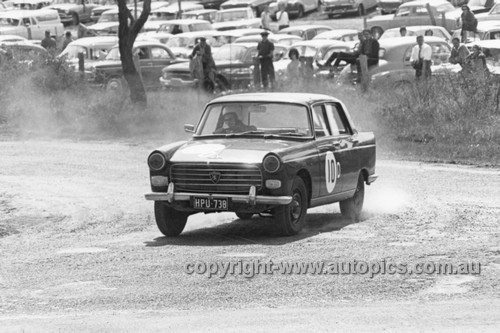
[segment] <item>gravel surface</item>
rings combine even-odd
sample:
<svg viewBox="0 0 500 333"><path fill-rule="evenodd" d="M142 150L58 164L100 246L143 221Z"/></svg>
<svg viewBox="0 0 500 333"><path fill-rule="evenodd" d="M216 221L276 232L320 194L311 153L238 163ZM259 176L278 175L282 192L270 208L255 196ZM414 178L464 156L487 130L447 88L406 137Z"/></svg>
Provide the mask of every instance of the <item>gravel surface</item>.
<svg viewBox="0 0 500 333"><path fill-rule="evenodd" d="M3 141L0 147L0 331L53 331L70 324L71 330L94 331L97 324L105 331L134 330L126 323L154 331L169 317L174 330L199 329L200 317L221 327L237 319L249 330L262 329L257 318L291 318L283 328L299 328L293 324L298 317L309 323L328 317L324 324L338 321L347 328L360 313L365 313L366 324L380 329L392 327L399 317L404 317L410 328L418 329L423 315L429 315L434 328L443 329L453 325L480 325L481 329L499 328L498 285L500 269L499 225L500 169L379 160L377 170L380 177L372 186L367 187L363 220L357 224L342 220L336 204L309 210L306 230L296 237L279 237L271 219L258 217L243 222L233 214L198 214L189 218L186 231L177 239L163 238L155 225L152 206L142 195L149 190L146 157L160 142L121 143L113 142L32 141L20 142ZM477 261L481 263L481 274L467 275L377 275L372 278L363 274L313 275L258 275L250 279L240 275L229 275L224 278L184 273L184 265L193 262L238 262L258 259L264 262L377 261L400 263ZM464 317L447 311L454 305L470 315ZM328 313L342 311L348 307L346 316L329 317ZM245 323L244 314L255 316L256 323ZM190 327L182 318L189 318ZM271 322L264 322L272 330Z"/></svg>

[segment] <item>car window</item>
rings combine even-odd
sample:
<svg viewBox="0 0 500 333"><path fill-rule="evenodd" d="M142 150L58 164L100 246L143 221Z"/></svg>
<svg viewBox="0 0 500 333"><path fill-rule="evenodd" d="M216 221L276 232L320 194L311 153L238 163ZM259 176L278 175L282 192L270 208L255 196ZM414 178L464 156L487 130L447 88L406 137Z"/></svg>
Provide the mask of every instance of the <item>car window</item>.
<svg viewBox="0 0 500 333"><path fill-rule="evenodd" d="M162 48L158 47L155 47L151 48L151 53L152 59L166 59L170 58L170 56L166 50Z"/></svg>
<svg viewBox="0 0 500 333"><path fill-rule="evenodd" d="M315 105L313 108L313 120L314 130L316 137L320 137L329 136L331 135L330 131L327 125L327 123L325 111L322 105Z"/></svg>
<svg viewBox="0 0 500 333"><path fill-rule="evenodd" d="M400 7L397 11L396 10L395 17L402 17L409 16L410 14L410 8L408 7Z"/></svg>
<svg viewBox="0 0 500 333"><path fill-rule="evenodd" d="M334 104L329 103L325 105L325 109L328 122L330 126L331 132L333 136L346 134L350 134L347 125L346 127L346 122L341 115L341 110L339 110L338 106Z"/></svg>
<svg viewBox="0 0 500 333"><path fill-rule="evenodd" d="M415 11L414 11L413 15L418 16L427 16L429 15L426 7L415 7Z"/></svg>
<svg viewBox="0 0 500 333"><path fill-rule="evenodd" d="M149 53L147 47L142 47L140 48L136 48L138 49L134 50L134 55L138 55L139 57L139 59L149 59Z"/></svg>

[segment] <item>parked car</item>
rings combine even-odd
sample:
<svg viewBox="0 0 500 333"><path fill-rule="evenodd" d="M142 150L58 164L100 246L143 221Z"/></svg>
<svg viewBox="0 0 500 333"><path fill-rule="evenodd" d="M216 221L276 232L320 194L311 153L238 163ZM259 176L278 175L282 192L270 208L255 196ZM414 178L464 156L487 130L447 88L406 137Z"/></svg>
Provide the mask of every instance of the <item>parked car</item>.
<svg viewBox="0 0 500 333"><path fill-rule="evenodd" d="M333 28L329 26L321 25L298 25L283 29L278 32L281 34L289 34L298 36L305 40L311 40L317 35L323 32L333 30Z"/></svg>
<svg viewBox="0 0 500 333"><path fill-rule="evenodd" d="M484 21L488 21L495 20L495 21L500 20L500 3L495 3L490 10L486 13L482 13L475 15L476 19L480 22Z"/></svg>
<svg viewBox="0 0 500 333"><path fill-rule="evenodd" d="M119 20L119 10L117 6L116 8L110 9L102 13L99 18L97 22L97 23L118 22ZM131 11L133 16L135 16L135 18L137 18L141 15L142 9L143 8L137 8L137 10Z"/></svg>
<svg viewBox="0 0 500 333"><path fill-rule="evenodd" d="M57 11L49 9L42 9L38 10L16 10L0 12L0 35L8 34L21 36L30 39L42 40L45 36L45 31L49 30L51 34L51 37L55 37L64 32L64 27L58 15Z"/></svg>
<svg viewBox="0 0 500 333"><path fill-rule="evenodd" d="M168 20L179 19L183 13L192 11L197 10L202 10L204 9L202 5L198 3L188 2L181 2L181 12L179 15L179 7L178 3L173 3L167 6L164 6L151 11L150 16L150 20L164 20L162 21Z"/></svg>
<svg viewBox="0 0 500 333"><path fill-rule="evenodd" d="M394 13L400 5L407 2L412 0L378 0L378 8L379 8L382 15Z"/></svg>
<svg viewBox="0 0 500 333"><path fill-rule="evenodd" d="M194 10L185 12L181 15L182 19L198 19L207 21L211 23L213 23L215 20L217 10L213 9L202 9L198 10Z"/></svg>
<svg viewBox="0 0 500 333"><path fill-rule="evenodd" d="M420 26L406 26L407 33L406 36L413 36L424 35L426 31L430 30L433 32L433 36L442 38L449 42L451 42L452 37L448 31L443 27L431 25L422 25ZM382 35L379 39L383 39L397 37L401 37L400 28L394 28L390 29L387 29Z"/></svg>
<svg viewBox="0 0 500 333"><path fill-rule="evenodd" d="M394 88L414 80L415 75L415 71L411 64L410 60L412 48L416 45L416 37L398 37L383 39L379 40L380 46L380 58L378 66L370 67L369 74L372 78L372 85L376 87L380 85L387 86ZM443 70L447 70L450 66L449 59L451 52L451 47L444 39L432 36L426 36L423 41L430 45L433 49L431 70L435 73ZM356 74L355 66L352 67L348 66L340 73L338 80L340 84L350 84L355 82Z"/></svg>
<svg viewBox="0 0 500 333"><path fill-rule="evenodd" d="M40 62L45 63L46 60L51 57L51 56L47 50L39 45L23 41L19 42L11 42L0 44L0 69L7 63L10 61L13 61L19 64L23 64L28 66L32 66L34 62Z"/></svg>
<svg viewBox="0 0 500 333"><path fill-rule="evenodd" d="M225 1L220 7L221 9L240 8L250 7L254 13L255 17L260 17L260 16L264 9L270 5L274 0L228 0L230 1Z"/></svg>
<svg viewBox="0 0 500 333"><path fill-rule="evenodd" d="M166 236L175 237L182 232L189 216L200 212L235 212L240 219L250 219L254 214L271 213L284 236L298 234L305 225L307 208L339 202L342 216L355 220L359 218L364 200L365 184L372 184L377 178L375 171L376 149L374 133L368 132L359 132L353 123L344 104L339 100L327 95L296 93L255 93L229 95L215 99L208 103L197 126L185 124L185 130L194 134L191 140L167 144L153 151L148 158L150 175L151 193L146 194L146 199L155 201L154 207L156 223L160 231ZM235 117L239 118L239 129L234 126Z"/></svg>
<svg viewBox="0 0 500 333"><path fill-rule="evenodd" d="M166 44L170 38L175 35L165 32L156 32L152 33L148 32L149 33L139 33L136 40L156 40L163 44Z"/></svg>
<svg viewBox="0 0 500 333"><path fill-rule="evenodd" d="M116 0L106 0L103 4L92 9L91 14L91 18L93 22L97 22L102 14L104 12L108 10L117 8L117 4ZM127 5L131 3L131 2L132 1L128 0Z"/></svg>
<svg viewBox="0 0 500 333"><path fill-rule="evenodd" d="M78 27L85 30L85 37L92 36L118 35L119 22L103 22L101 23L97 23L87 26L86 25L84 29L82 26Z"/></svg>
<svg viewBox="0 0 500 333"><path fill-rule="evenodd" d="M217 12L216 15L215 21L213 25L214 29L220 31L237 29L250 28L260 28L261 22L260 18L256 18L251 8L249 7L243 7L245 8L222 9Z"/></svg>
<svg viewBox="0 0 500 333"><path fill-rule="evenodd" d="M455 9L452 4L445 0L418 0L405 3L400 6L394 14L388 15L381 15L373 17L367 20L367 28L371 30L373 35L378 39L386 29L397 28L403 26L430 25L434 25L426 6L429 5L431 9L431 14L435 21L436 25L443 26L446 30L450 32L461 27L459 19L461 14L461 9Z"/></svg>
<svg viewBox="0 0 500 333"><path fill-rule="evenodd" d="M490 11L496 1L497 0L469 0L463 3L467 5L474 14L485 13Z"/></svg>
<svg viewBox="0 0 500 333"><path fill-rule="evenodd" d="M0 44L11 43L27 42L29 40L26 38L21 36L15 35L0 35Z"/></svg>
<svg viewBox="0 0 500 333"><path fill-rule="evenodd" d="M58 11L61 21L65 24L69 24L76 25L82 22L92 22L91 16L92 10L98 6L98 5L94 3L89 0L53 0L48 8L54 9Z"/></svg>
<svg viewBox="0 0 500 333"><path fill-rule="evenodd" d="M202 4L205 9L214 9L219 10L222 3L223 3L228 0L202 0L198 2L201 4Z"/></svg>
<svg viewBox="0 0 500 333"><path fill-rule="evenodd" d="M147 40L139 40L134 43L133 53L139 55L139 65L143 81L146 88L152 88L159 87L159 83L158 79L161 75L163 68L170 64L174 64L183 60L176 58L174 54L163 44L159 42ZM116 46L111 49L106 57L103 61L94 62L86 66L86 73L88 76L88 81L92 84L105 87L109 90L118 90L122 89L124 83L122 67L119 48Z"/></svg>
<svg viewBox="0 0 500 333"><path fill-rule="evenodd" d="M293 35L283 34L271 34L268 36L268 40L275 44L279 44L287 46L291 46L295 43L302 41L302 38ZM260 34L256 35L244 36L235 40L234 43L252 43L250 42L257 43L262 40L262 36Z"/></svg>
<svg viewBox="0 0 500 333"><path fill-rule="evenodd" d="M253 72L251 68L254 64L254 59L257 54L257 43L234 43L221 46L217 52L213 54L217 72L216 77L216 82L221 90L238 89L245 89L249 87L253 81ZM163 69L163 74L160 80L162 85L168 88L194 87L200 84L192 76L189 63L182 63L169 66ZM280 45L275 45L274 55L276 60L280 58L286 53L287 47Z"/></svg>
<svg viewBox="0 0 500 333"><path fill-rule="evenodd" d="M271 18L276 21L276 14L278 11L278 2L285 2L285 10L290 17L295 17L299 18L303 17L305 13L311 12L320 9L320 0L280 0L272 2L269 6L269 10Z"/></svg>
<svg viewBox="0 0 500 333"><path fill-rule="evenodd" d="M335 30L331 30L320 33L314 37L313 36L313 40L324 39L334 40L351 41L358 41L358 35L359 31L354 29L333 29Z"/></svg>
<svg viewBox="0 0 500 333"><path fill-rule="evenodd" d="M370 10L376 8L378 4L376 0L323 0L322 11L329 16L327 18L331 18L335 15L350 13L358 14L359 16L363 16Z"/></svg>
<svg viewBox="0 0 500 333"><path fill-rule="evenodd" d="M178 19L180 20L156 21L146 21L143 28L144 31L153 34L157 32L167 32L175 35L176 34L188 32L214 30L214 29L211 23L207 21L195 19Z"/></svg>
<svg viewBox="0 0 500 333"><path fill-rule="evenodd" d="M215 30L209 31L199 31L183 33L175 35L170 38L166 44L167 47L173 52L176 57L185 58L187 59L190 54L191 54L194 47L197 44L200 37L204 37L207 39L207 43L211 46L213 54L221 45L215 40L219 32Z"/></svg>
<svg viewBox="0 0 500 333"><path fill-rule="evenodd" d="M4 2L0 2L0 12L11 10L13 10L15 9L13 1L2 1Z"/></svg>
<svg viewBox="0 0 500 333"><path fill-rule="evenodd" d="M476 34L468 33L466 42L472 42L480 40L496 39L500 39L500 20L498 21L484 21L478 22L477 29ZM456 37L461 39L461 29L458 29L453 32L452 38Z"/></svg>
<svg viewBox="0 0 500 333"><path fill-rule="evenodd" d="M77 39L69 43L65 49L57 57L64 58L78 70L78 60L79 62L78 54L83 52L84 58L84 62L88 63L93 61L104 60L110 50L111 49L118 44L118 36L100 36L96 37L90 37Z"/></svg>

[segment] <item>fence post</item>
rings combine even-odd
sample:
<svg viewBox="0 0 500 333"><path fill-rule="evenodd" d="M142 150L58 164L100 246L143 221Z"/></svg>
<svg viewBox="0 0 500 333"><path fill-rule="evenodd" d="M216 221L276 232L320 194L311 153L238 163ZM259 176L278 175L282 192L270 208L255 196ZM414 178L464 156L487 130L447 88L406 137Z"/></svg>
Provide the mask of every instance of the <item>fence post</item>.
<svg viewBox="0 0 500 333"><path fill-rule="evenodd" d="M78 55L78 68L80 75L80 77L83 81L84 75L84 54L83 52L79 52Z"/></svg>
<svg viewBox="0 0 500 333"><path fill-rule="evenodd" d="M358 77L359 76L362 89L362 91L367 91L369 83L369 79L368 68L367 59L368 59L366 55L360 55L358 59L359 59L361 73L358 73Z"/></svg>

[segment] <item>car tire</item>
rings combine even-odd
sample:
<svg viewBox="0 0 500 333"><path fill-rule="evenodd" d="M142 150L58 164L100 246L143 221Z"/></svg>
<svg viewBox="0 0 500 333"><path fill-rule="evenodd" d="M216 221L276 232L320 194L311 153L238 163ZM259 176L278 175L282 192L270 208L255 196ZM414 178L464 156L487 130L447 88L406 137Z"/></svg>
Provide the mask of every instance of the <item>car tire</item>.
<svg viewBox="0 0 500 333"><path fill-rule="evenodd" d="M156 223L158 228L162 234L168 237L176 237L184 230L189 214L184 212L177 211L160 201L155 201L154 206L155 217Z"/></svg>
<svg viewBox="0 0 500 333"><path fill-rule="evenodd" d="M378 27L374 27L370 29L372 30L371 31L373 38L377 39L381 38L380 37L383 33L384 32L382 28Z"/></svg>
<svg viewBox="0 0 500 333"><path fill-rule="evenodd" d="M358 180L355 192L353 197L342 201L339 203L342 216L347 219L354 221L358 221L363 207L365 188L363 174L359 174Z"/></svg>
<svg viewBox="0 0 500 333"><path fill-rule="evenodd" d="M73 26L77 26L79 23L79 17L77 13L72 13L72 19L71 23Z"/></svg>
<svg viewBox="0 0 500 333"><path fill-rule="evenodd" d="M363 5L361 3L358 7L358 14L361 18L362 17L365 15L365 10Z"/></svg>
<svg viewBox="0 0 500 333"><path fill-rule="evenodd" d="M108 80L106 84L106 91L120 93L122 93L124 89L124 83L122 78L117 77L113 77Z"/></svg>
<svg viewBox="0 0 500 333"><path fill-rule="evenodd" d="M237 212L236 215L239 219L244 220L248 220L252 218L254 214L252 213L243 213Z"/></svg>
<svg viewBox="0 0 500 333"><path fill-rule="evenodd" d="M293 182L291 191L292 201L290 204L275 208L274 212L274 216L278 221L281 228L281 233L285 236L290 236L295 235L301 231L305 224L306 215L308 207L308 194L307 189L302 178L296 177Z"/></svg>

